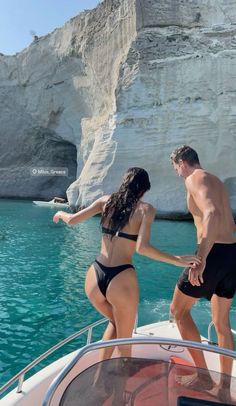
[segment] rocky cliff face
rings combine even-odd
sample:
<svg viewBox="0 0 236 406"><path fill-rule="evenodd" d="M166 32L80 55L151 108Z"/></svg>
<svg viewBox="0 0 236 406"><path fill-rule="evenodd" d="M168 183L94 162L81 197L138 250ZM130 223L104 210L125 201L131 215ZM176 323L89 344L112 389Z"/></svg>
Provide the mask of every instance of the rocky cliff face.
<svg viewBox="0 0 236 406"><path fill-rule="evenodd" d="M130 166L141 166L148 170L153 187L146 197L161 213L186 212L184 187L171 168L168 156L176 146L186 143L198 150L202 165L219 176L225 182L230 194L232 206L236 211L236 166L235 162L236 142L235 128L236 120L236 3L231 0L208 1L198 0L105 0L95 10L83 13L52 33L32 43L29 48L12 57L0 56L0 104L1 108L0 127L1 158L0 165L0 196L44 197L48 198L56 194L64 194L66 188L72 183L67 192L70 203L77 206L86 205L103 194L112 192L118 185L123 172ZM69 173L68 177L58 177L32 176L30 169L34 167L67 167Z"/></svg>

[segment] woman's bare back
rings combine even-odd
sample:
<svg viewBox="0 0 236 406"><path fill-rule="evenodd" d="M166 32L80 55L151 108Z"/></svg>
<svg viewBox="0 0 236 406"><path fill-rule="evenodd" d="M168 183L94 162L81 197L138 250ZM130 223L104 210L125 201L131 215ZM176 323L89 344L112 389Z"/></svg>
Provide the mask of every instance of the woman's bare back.
<svg viewBox="0 0 236 406"><path fill-rule="evenodd" d="M115 266L123 264L132 262L132 257L136 249L136 241L133 241L126 238L115 236L112 239L111 236L107 234L103 234L101 244L101 251L97 259L106 266ZM143 216L144 210L150 205L142 201L138 201L137 205L129 221L121 231L130 235L138 235ZM106 196L106 199L104 199L104 204L103 211L106 204L110 196ZM105 221L104 227L108 227Z"/></svg>

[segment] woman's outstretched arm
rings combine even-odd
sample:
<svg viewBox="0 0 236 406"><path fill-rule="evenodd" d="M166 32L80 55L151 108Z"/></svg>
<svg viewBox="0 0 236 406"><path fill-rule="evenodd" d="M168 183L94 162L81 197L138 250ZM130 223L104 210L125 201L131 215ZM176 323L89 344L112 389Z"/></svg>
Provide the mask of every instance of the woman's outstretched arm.
<svg viewBox="0 0 236 406"><path fill-rule="evenodd" d="M188 266L192 266L195 264L200 264L201 260L195 255L189 256L177 256L169 254L158 249L152 246L150 243L151 226L154 220L156 211L149 203L145 209L142 221L140 228L136 246L136 251L140 254L151 258L156 260L169 263L174 265L183 267Z"/></svg>
<svg viewBox="0 0 236 406"><path fill-rule="evenodd" d="M93 216L102 212L104 204L106 203L109 197L110 196L104 196L98 199L89 206L87 208L83 209L78 212L74 214L71 214L63 211L59 211L54 215L53 220L56 224L60 219L69 225L74 225L79 223Z"/></svg>

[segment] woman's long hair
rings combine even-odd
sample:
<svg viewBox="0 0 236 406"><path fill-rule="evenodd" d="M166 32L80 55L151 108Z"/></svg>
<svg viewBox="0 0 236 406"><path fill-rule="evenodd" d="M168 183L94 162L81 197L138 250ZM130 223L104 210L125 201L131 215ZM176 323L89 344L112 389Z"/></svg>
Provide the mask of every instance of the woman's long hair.
<svg viewBox="0 0 236 406"><path fill-rule="evenodd" d="M144 169L136 167L128 169L123 178L123 180L118 192L112 194L106 203L105 208L102 214L101 221L102 226L106 225L106 227L116 232L120 230L127 224L137 205L138 201L146 191L150 189L151 185L149 179L148 173Z"/></svg>

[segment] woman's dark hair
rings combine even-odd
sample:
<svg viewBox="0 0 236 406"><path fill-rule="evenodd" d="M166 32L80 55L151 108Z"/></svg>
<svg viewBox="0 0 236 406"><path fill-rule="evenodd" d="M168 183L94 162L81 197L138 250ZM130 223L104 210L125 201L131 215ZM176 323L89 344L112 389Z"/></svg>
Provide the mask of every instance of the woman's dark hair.
<svg viewBox="0 0 236 406"><path fill-rule="evenodd" d="M105 208L102 214L101 221L101 225L104 225L115 232L121 230L129 221L130 217L133 213L136 207L138 201L142 196L145 192L149 190L151 186L149 179L148 173L144 169L136 167L128 169L123 178L123 180L118 192L112 194L106 203Z"/></svg>

